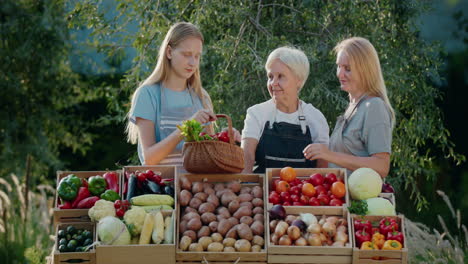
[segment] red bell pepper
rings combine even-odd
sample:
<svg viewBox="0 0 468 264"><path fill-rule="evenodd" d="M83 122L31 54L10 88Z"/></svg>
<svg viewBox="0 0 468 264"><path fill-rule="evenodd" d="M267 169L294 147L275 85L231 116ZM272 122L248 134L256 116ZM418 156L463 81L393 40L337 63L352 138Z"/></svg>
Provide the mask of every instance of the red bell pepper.
<svg viewBox="0 0 468 264"><path fill-rule="evenodd" d="M370 233L365 230L367 229L361 229L363 230L356 231L355 234L356 241L357 247L359 247L360 248L362 243L367 241L371 241L371 235Z"/></svg>
<svg viewBox="0 0 468 264"><path fill-rule="evenodd" d="M86 198L80 201L77 206L78 209L88 209L94 206L95 202L101 199L97 196L92 196L87 198Z"/></svg>
<svg viewBox="0 0 468 264"><path fill-rule="evenodd" d="M105 174L104 172L103 178L106 180L107 184L107 189L109 189L113 190L117 193L119 193L118 176L116 172L106 172Z"/></svg>
<svg viewBox="0 0 468 264"><path fill-rule="evenodd" d="M365 229L369 234L372 230L372 225L370 221L369 220L359 219L355 219L354 222L354 228L359 231Z"/></svg>
<svg viewBox="0 0 468 264"><path fill-rule="evenodd" d="M72 204L72 208L76 208L77 207L79 202L86 198L90 197L90 193L87 187L80 187L77 195L75 199L73 200Z"/></svg>
<svg viewBox="0 0 468 264"><path fill-rule="evenodd" d="M84 178L81 179L82 183L81 187L88 187L88 183L86 179Z"/></svg>
<svg viewBox="0 0 468 264"><path fill-rule="evenodd" d="M395 240L399 241L403 246L403 234L401 232L397 231L392 231L387 234L387 240Z"/></svg>
<svg viewBox="0 0 468 264"><path fill-rule="evenodd" d="M58 206L60 210L61 209L72 209L72 202L70 201L66 201L64 202Z"/></svg>
<svg viewBox="0 0 468 264"><path fill-rule="evenodd" d="M393 230L398 231L399 229L399 228L398 224L395 219L387 217L381 219L379 227L380 229L380 233L387 237L387 234L390 232L395 231Z"/></svg>

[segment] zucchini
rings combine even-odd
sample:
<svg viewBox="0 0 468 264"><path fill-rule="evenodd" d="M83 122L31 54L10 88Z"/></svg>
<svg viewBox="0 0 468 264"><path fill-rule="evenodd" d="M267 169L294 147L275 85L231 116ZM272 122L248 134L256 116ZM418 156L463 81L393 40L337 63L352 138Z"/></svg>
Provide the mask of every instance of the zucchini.
<svg viewBox="0 0 468 264"><path fill-rule="evenodd" d="M128 187L126 200L129 201L135 196L137 189L137 178L136 178L135 174L132 173L129 178L128 181Z"/></svg>
<svg viewBox="0 0 468 264"><path fill-rule="evenodd" d="M173 210L173 208L171 206L167 205L151 205L149 206L132 206L135 207L140 207L144 209L147 213L149 213L153 211L164 210Z"/></svg>
<svg viewBox="0 0 468 264"><path fill-rule="evenodd" d="M174 198L168 195L156 194L145 194L147 195L142 195L131 198L131 204L134 205L146 206L151 205L166 205L173 206L174 204Z"/></svg>

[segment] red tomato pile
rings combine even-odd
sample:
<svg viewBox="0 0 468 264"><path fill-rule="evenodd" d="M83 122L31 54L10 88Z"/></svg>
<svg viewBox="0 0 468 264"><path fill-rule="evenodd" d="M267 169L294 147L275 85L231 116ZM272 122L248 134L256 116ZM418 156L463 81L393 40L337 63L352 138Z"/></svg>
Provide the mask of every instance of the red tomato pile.
<svg viewBox="0 0 468 264"><path fill-rule="evenodd" d="M294 169L290 167L281 168L280 175L280 179L274 180L273 185L273 191L270 192L269 197L269 202L275 204L280 204L284 206L289 206L293 205L298 206L342 206L345 201L345 193L346 195L345 185L342 179L337 179L337 176L333 173L328 173L324 175L317 173L310 175L309 179L302 180L296 177L296 173Z"/></svg>

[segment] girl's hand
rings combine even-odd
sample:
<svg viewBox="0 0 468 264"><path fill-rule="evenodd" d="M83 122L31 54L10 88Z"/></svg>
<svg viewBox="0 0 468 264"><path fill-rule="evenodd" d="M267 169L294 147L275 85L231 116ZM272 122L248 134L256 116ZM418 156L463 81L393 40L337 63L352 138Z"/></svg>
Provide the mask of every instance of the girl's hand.
<svg viewBox="0 0 468 264"><path fill-rule="evenodd" d="M194 119L202 124L202 125L207 123L211 121L215 121L217 119L215 114L211 111L206 109L203 109L198 111L189 119Z"/></svg>
<svg viewBox="0 0 468 264"><path fill-rule="evenodd" d="M306 159L313 160L320 159L327 160L327 156L330 152L330 151L327 146L323 144L319 144L315 143L316 144L309 144L303 151L304 156Z"/></svg>

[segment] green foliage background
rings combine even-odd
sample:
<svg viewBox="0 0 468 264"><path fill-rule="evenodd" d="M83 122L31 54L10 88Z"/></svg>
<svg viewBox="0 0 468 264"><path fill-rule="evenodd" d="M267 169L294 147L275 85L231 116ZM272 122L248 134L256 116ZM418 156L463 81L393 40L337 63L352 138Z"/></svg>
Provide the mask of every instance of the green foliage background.
<svg viewBox="0 0 468 264"><path fill-rule="evenodd" d="M189 21L199 26L205 37L204 55L201 68L203 83L213 99L216 112L223 112L231 115L237 128L242 128L246 110L249 106L270 99L266 89L264 63L269 53L277 47L285 45L300 47L308 55L311 65L311 74L301 94L302 100L312 103L323 112L332 128L338 115L344 110L347 104L346 94L340 91L335 75L335 57L331 49L341 40L351 36L361 36L369 39L375 46L379 54L390 99L397 115L397 124L394 131L391 175L387 178L397 186L409 190L412 198L420 209L428 205L420 190L422 182L434 180L438 171L433 162L438 154L458 163L465 159L454 152L453 145L443 124L441 112L435 103L442 98L436 86L440 81L440 46L420 40L412 18L429 8L426 4L416 1L252 1L232 0L228 1L118 1L115 17L106 19L99 7L96 1L79 2L72 13L77 19L70 22L75 29L85 26L92 28L97 48L107 52L111 56L118 54L127 46L135 48L138 54L134 59L133 67L126 73L119 86L109 88L111 114L107 120L122 122L128 109L128 99L140 81L147 77L155 64L159 46L170 25L178 21ZM111 44L110 38L123 35L123 41ZM138 31L127 31L131 24L137 24Z"/></svg>
<svg viewBox="0 0 468 264"><path fill-rule="evenodd" d="M189 21L199 26L205 37L204 51L201 68L203 85L212 97L216 112L230 114L236 128L242 129L247 107L268 100L264 63L269 53L277 47L286 45L298 47L305 51L311 64L311 72L300 97L320 109L327 118L332 130L337 116L342 113L348 103L347 94L340 91L335 75L335 56L331 50L342 39L352 36L361 36L369 39L378 51L390 99L397 115L397 122L393 135L392 169L388 178L397 189L398 211L417 217L432 216L429 210L436 186L443 182L443 187L464 189L455 180L447 181L445 172L449 167L463 163L466 159L456 151L446 127L440 104L444 99L440 90L443 66L443 51L437 43L429 43L422 40L413 19L429 9L430 1L359 1L279 0L275 1L245 0L213 1L205 0L140 1L136 0L90 0L74 1L52 0L4 0L0 6L0 190L12 201L9 206L1 196L0 216L10 215L14 223L25 221L23 228L9 237L4 236L0 248L0 258L9 263L41 263L46 253L42 247L50 249L42 227L30 220L47 205L20 206L31 214L16 211L26 190L42 194L41 201L52 200L50 190L47 194L37 186L41 183L54 184L55 171L59 169L82 170L114 169L129 164L137 164L136 147L125 143L123 130L131 96L137 85L149 75L156 63L159 46L169 27L177 21ZM71 54L79 54L87 49L107 54L105 69L92 62L96 74L89 75L74 69L70 59ZM91 36L82 46L72 47L75 32L90 31ZM131 57L128 49L137 51L130 68L122 72L123 59ZM21 184L14 196L6 186L10 182L20 185L9 173L17 174ZM462 196L455 189L450 198ZM426 217L426 221L436 221L434 217ZM464 204L457 198L458 206Z"/></svg>

